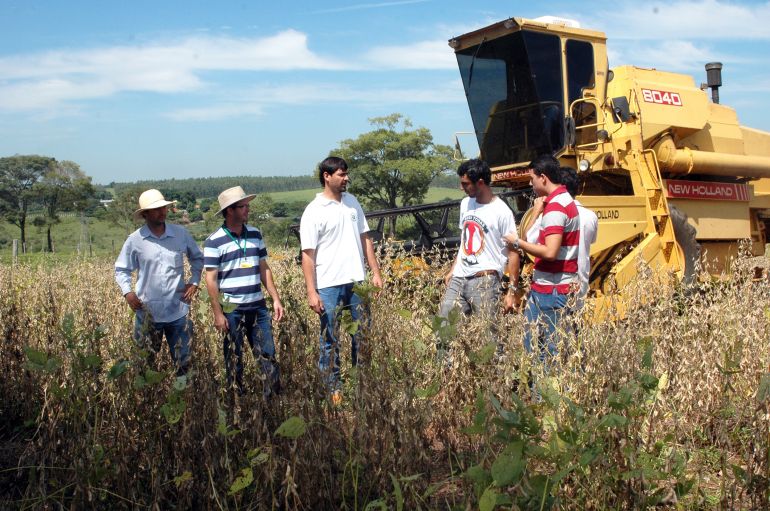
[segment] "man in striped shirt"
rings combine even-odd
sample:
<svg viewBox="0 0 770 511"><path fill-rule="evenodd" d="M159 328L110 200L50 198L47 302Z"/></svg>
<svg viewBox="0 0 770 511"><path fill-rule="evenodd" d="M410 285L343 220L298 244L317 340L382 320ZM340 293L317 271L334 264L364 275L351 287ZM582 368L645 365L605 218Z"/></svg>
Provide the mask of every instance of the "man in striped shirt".
<svg viewBox="0 0 770 511"><path fill-rule="evenodd" d="M531 353L533 329L537 334L540 359L549 363L558 353L557 348L561 318L569 313L570 299L578 289L578 259L580 232L580 222L577 206L563 185L559 184L561 180L559 162L549 154L537 158L530 163L529 169L532 187L538 197L545 197L542 221L537 243L531 243L519 237L514 230L504 237L517 250L522 250L535 257L534 274L525 314L528 325L524 340L525 349Z"/></svg>
<svg viewBox="0 0 770 511"><path fill-rule="evenodd" d="M256 228L248 225L249 203L256 195L246 195L241 187L237 186L224 191L218 197L221 213L224 219L223 225L206 239L204 246L204 266L206 270L206 282L214 317L214 328L224 333L223 346L228 387L233 384L231 349L234 350L235 366L235 381L239 393L243 392L243 371L242 358L243 338L245 334L259 363L264 377L263 394L266 398L279 391L279 368L276 361L270 314L264 296L263 285L272 298L273 310L272 320L281 321L284 312L267 259L267 250L260 231Z"/></svg>

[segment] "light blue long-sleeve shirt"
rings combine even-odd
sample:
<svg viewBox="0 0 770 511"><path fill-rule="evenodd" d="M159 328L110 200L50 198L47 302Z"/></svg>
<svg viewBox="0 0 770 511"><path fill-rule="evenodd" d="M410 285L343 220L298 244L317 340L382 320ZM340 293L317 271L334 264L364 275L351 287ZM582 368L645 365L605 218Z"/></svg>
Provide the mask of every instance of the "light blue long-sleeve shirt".
<svg viewBox="0 0 770 511"><path fill-rule="evenodd" d="M190 284L199 285L203 263L203 254L188 231L181 226L166 223L164 234L159 237L154 235L145 224L127 238L115 263L115 278L124 296L131 291L131 276L134 271L138 271L136 294L151 314L154 322L167 322L174 321L186 315L190 306L182 301L185 286L183 260L186 253L191 267L191 275Z"/></svg>

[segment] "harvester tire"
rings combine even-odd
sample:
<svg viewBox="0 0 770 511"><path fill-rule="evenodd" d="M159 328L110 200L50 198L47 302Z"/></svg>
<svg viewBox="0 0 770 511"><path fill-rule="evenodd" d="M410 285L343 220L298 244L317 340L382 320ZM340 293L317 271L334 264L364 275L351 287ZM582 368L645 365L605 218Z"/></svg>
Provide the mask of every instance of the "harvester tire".
<svg viewBox="0 0 770 511"><path fill-rule="evenodd" d="M676 239L683 252L685 265L683 279L683 284L688 285L692 284L695 279L697 271L700 265L701 252L701 248L696 239L696 229L688 223L688 215L674 206L669 206L669 212L673 227Z"/></svg>

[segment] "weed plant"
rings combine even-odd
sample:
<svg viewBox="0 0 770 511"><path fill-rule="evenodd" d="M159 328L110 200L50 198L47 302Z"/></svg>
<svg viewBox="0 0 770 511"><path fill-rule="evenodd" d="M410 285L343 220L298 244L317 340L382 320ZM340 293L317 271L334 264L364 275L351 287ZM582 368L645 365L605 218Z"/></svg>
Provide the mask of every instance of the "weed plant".
<svg viewBox="0 0 770 511"><path fill-rule="evenodd" d="M439 263L428 266L383 257L386 288L379 294L366 285L361 290L371 305L371 323L343 320L343 331L363 330L366 340L358 368L350 368L350 342L342 342L344 401L332 408L318 371L318 319L307 306L301 271L289 254L276 253L271 263L288 317L274 328L284 392L265 403L256 362L246 355L244 395L226 388L220 336L215 330L205 292L200 292L190 308L195 330L192 373L176 378L166 350L154 358L131 341L133 317L113 280L112 260L72 260L64 264L2 266L0 278L0 507L15 509L485 509L709 509L768 508L768 456L770 424L770 283L740 270L729 279L703 278L691 289L660 286L647 270L629 288L624 319L596 324L576 317L576 333L560 346L562 356L549 373L522 348L523 318L519 315L492 318L502 335L501 350L490 336L487 318L464 319L453 313L446 324L434 319L443 288ZM435 345L440 337L450 343L450 357L437 359Z"/></svg>

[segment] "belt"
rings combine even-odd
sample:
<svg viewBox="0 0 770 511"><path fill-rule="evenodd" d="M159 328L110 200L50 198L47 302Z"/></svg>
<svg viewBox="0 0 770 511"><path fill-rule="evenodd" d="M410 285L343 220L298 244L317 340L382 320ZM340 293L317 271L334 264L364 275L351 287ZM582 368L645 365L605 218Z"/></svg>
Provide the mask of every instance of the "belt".
<svg viewBox="0 0 770 511"><path fill-rule="evenodd" d="M485 276L498 275L498 271L496 270L483 270L478 272L471 276L465 277L467 279L477 278Z"/></svg>

